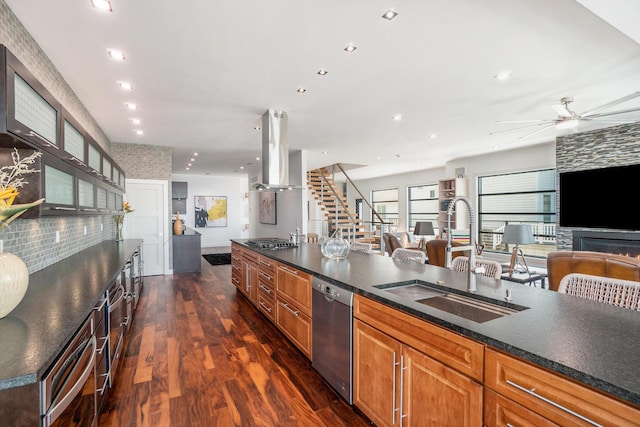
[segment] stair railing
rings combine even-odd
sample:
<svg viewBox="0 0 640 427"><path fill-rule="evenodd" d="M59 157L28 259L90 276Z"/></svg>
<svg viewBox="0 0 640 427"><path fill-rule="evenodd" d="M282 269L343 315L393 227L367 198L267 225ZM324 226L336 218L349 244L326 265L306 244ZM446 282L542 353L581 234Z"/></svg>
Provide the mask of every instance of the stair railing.
<svg viewBox="0 0 640 427"><path fill-rule="evenodd" d="M350 221L354 226L354 232L352 237L352 235L350 226L347 227L347 240L352 241L352 239L355 235L355 227L356 219L347 208L342 199L337 193L332 185L328 181L326 177L324 172L321 171L320 175L322 180L323 184L321 188L321 197L323 194L325 184L328 186L336 201L335 217L335 221L336 227L331 237L335 236L339 229L343 229L341 225L339 225L338 210L338 203L342 209L348 216Z"/></svg>

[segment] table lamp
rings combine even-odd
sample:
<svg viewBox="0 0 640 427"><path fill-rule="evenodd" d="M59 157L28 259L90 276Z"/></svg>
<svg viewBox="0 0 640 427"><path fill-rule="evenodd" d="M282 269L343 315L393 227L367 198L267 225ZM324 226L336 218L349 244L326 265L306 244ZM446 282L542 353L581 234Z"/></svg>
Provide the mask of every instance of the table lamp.
<svg viewBox="0 0 640 427"><path fill-rule="evenodd" d="M523 252L519 247L520 244L529 244L534 242L534 238L532 228L530 224L507 224L505 226L502 243L507 244L515 244L515 247L513 248L509 267L509 275L511 275L515 272L521 272L530 274ZM518 263L517 262L518 255L520 256L524 265L524 271L518 271L517 268Z"/></svg>
<svg viewBox="0 0 640 427"><path fill-rule="evenodd" d="M435 235L434 229L431 221L417 221L414 230L413 234L417 236L431 236ZM420 238L419 244L419 248L425 249L425 239Z"/></svg>

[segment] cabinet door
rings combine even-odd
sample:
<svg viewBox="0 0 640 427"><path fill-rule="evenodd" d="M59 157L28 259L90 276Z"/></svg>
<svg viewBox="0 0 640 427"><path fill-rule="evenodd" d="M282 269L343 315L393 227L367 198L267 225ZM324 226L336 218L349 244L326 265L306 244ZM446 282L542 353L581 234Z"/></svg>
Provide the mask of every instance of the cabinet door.
<svg viewBox="0 0 640 427"><path fill-rule="evenodd" d="M242 265L241 290L253 303L257 305L258 301L258 270L256 264L245 259L242 259Z"/></svg>
<svg viewBox="0 0 640 427"><path fill-rule="evenodd" d="M409 347L404 346L401 361L401 389L400 404L402 421L401 426L435 426L466 427L482 425L482 385L459 373L437 361Z"/></svg>
<svg viewBox="0 0 640 427"><path fill-rule="evenodd" d="M308 316L311 316L311 276L301 271L285 265L278 265L276 284L278 293L284 294L286 298L290 300L304 313Z"/></svg>
<svg viewBox="0 0 640 427"><path fill-rule="evenodd" d="M42 196L46 198L42 210L42 215L62 215L77 212L76 205L77 205L74 169L71 165L50 156L43 156L41 175L44 191Z"/></svg>
<svg viewBox="0 0 640 427"><path fill-rule="evenodd" d="M354 323L353 360L354 404L378 426L399 425L399 393L401 344L387 335L356 319Z"/></svg>
<svg viewBox="0 0 640 427"><path fill-rule="evenodd" d="M72 118L68 117L63 120L62 156L80 167L86 168L87 162L87 157L85 136L84 132L79 125Z"/></svg>
<svg viewBox="0 0 640 427"><path fill-rule="evenodd" d="M309 358L311 357L312 346L311 337L312 326L310 317L301 312L293 302L286 299L279 294L276 298L276 324L285 335Z"/></svg>
<svg viewBox="0 0 640 427"><path fill-rule="evenodd" d="M100 174L101 168L102 159L102 155L100 149L96 146L98 144L91 140L88 144L87 151L87 162L89 167L94 174Z"/></svg>
<svg viewBox="0 0 640 427"><path fill-rule="evenodd" d="M7 60L7 130L13 134L31 143L34 147L58 154L59 150L60 107L58 103L44 87L9 51L5 49Z"/></svg>
<svg viewBox="0 0 640 427"><path fill-rule="evenodd" d="M78 212L85 214L94 214L98 212L96 204L96 189L95 178L88 174L82 173L78 171L77 174L77 190Z"/></svg>
<svg viewBox="0 0 640 427"><path fill-rule="evenodd" d="M544 418L529 409L522 406L498 394L487 388L484 388L484 425L488 427L507 427L511 426L526 427L558 427L559 425Z"/></svg>

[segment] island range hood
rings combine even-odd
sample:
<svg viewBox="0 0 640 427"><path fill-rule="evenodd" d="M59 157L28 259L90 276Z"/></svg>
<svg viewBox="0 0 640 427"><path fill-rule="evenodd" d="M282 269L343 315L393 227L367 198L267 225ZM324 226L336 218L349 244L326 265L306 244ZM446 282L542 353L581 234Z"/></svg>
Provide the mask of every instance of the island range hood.
<svg viewBox="0 0 640 427"><path fill-rule="evenodd" d="M288 138L288 114L282 111L270 109L262 115L262 181L252 184L253 189L262 191L267 190L301 189L301 185L289 184L289 161Z"/></svg>

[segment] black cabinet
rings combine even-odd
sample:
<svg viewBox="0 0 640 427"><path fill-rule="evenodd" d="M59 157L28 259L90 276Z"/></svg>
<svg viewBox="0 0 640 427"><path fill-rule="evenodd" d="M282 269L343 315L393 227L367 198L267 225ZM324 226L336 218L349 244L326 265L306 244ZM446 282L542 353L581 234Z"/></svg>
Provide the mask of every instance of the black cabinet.
<svg viewBox="0 0 640 427"><path fill-rule="evenodd" d="M201 237L200 233L185 227L182 235L173 235L172 243L173 245L173 273L200 272L202 259L201 252Z"/></svg>
<svg viewBox="0 0 640 427"><path fill-rule="evenodd" d="M186 215L186 200L188 196L188 182L172 182L172 213L178 212L183 215Z"/></svg>

